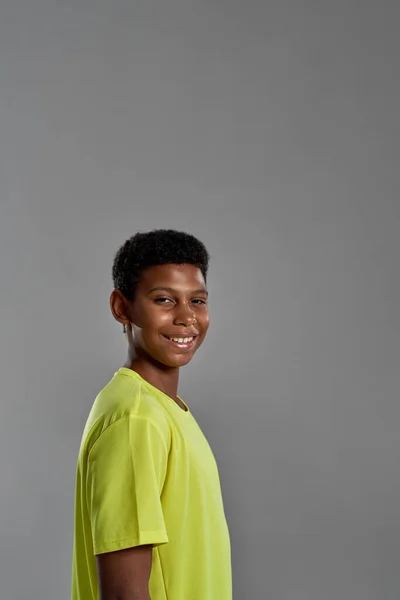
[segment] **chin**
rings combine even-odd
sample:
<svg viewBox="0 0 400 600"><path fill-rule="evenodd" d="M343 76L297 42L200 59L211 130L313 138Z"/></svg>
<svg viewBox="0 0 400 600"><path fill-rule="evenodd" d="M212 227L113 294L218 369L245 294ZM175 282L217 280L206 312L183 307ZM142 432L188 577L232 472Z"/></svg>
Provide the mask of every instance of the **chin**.
<svg viewBox="0 0 400 600"><path fill-rule="evenodd" d="M160 360L159 358L158 362L159 362L165 366L171 368L177 368L185 366L192 360L193 356L192 354L188 355L183 355L179 356L178 356L173 359L169 359L165 357L164 358Z"/></svg>

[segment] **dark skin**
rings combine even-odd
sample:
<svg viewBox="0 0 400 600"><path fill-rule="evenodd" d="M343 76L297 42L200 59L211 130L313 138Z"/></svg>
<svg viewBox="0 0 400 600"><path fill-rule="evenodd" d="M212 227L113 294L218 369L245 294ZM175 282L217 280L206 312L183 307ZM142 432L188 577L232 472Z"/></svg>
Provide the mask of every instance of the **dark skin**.
<svg viewBox="0 0 400 600"><path fill-rule="evenodd" d="M128 355L124 366L135 371L151 384L170 397L184 410L186 409L177 396L180 367L187 365L204 340L209 326L209 319L206 284L200 269L190 264L169 264L149 267L143 271L132 301L126 299L119 290L113 290L110 299L110 308L115 319L127 328ZM152 561L152 546L143 546L100 555L97 559L101 600L150 600L148 585ZM167 338L172 337L187 341L174 342Z"/></svg>
<svg viewBox="0 0 400 600"><path fill-rule="evenodd" d="M176 401L180 367L188 364L206 336L209 324L206 286L200 269L190 264L151 266L143 272L132 302L128 300L117 290L113 291L110 298L110 307L115 319L127 327L128 354L125 366L137 372L146 380ZM189 337L195 335L194 344L189 348L180 348L171 344L164 336Z"/></svg>
<svg viewBox="0 0 400 600"><path fill-rule="evenodd" d="M138 546L140 547L130 548L119 551L103 554L97 557L100 597L101 600L151 600L149 595L148 584L151 570L152 560L152 546Z"/></svg>

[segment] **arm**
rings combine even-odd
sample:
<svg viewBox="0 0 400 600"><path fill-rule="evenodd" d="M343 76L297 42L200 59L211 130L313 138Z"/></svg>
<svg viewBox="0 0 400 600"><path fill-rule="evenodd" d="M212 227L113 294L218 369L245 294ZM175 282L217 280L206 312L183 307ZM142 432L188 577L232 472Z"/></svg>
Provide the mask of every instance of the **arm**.
<svg viewBox="0 0 400 600"><path fill-rule="evenodd" d="M168 539L161 500L162 487L166 476L168 457L168 446L157 426L147 419L132 415L126 415L113 423L102 434L90 451L87 461L86 495L93 545L93 551L97 558L98 580L101 600L149 600L149 580L152 562L152 546L168 543Z"/></svg>
<svg viewBox="0 0 400 600"><path fill-rule="evenodd" d="M99 583L100 595L101 600L150 600L148 585L151 570L152 558L152 545L140 546L118 551L101 554L97 556L97 566Z"/></svg>

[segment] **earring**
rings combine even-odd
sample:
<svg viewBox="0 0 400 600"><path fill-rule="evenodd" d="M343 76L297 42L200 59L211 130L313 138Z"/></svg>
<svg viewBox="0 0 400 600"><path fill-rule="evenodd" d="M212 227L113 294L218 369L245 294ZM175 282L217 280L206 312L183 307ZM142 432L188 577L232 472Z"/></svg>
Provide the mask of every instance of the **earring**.
<svg viewBox="0 0 400 600"><path fill-rule="evenodd" d="M123 333L125 334L127 332L126 325L124 322L123 327Z"/></svg>

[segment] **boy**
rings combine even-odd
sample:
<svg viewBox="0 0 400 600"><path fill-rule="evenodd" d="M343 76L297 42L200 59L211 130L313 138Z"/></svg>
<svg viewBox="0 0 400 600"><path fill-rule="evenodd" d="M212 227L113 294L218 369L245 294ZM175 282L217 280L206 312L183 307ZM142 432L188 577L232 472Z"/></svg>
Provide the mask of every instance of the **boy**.
<svg viewBox="0 0 400 600"><path fill-rule="evenodd" d="M125 242L116 255L113 266L114 289L109 300L113 316L123 327L128 343L128 359L96 398L84 430L77 465L72 591L72 600L232 600L230 544L217 467L211 450L188 406L177 394L179 369L188 363L205 338L209 324L206 282L209 256L203 244L192 235L172 230L157 230L137 234Z"/></svg>

